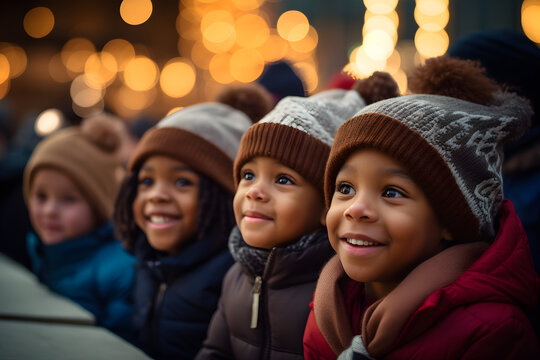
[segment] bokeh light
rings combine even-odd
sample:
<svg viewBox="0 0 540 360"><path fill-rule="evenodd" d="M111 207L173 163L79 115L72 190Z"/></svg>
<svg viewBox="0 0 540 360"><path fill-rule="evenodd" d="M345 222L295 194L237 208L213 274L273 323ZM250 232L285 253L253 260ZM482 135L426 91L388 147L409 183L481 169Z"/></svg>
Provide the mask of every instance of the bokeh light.
<svg viewBox="0 0 540 360"><path fill-rule="evenodd" d="M526 36L531 40L537 43L540 43L540 0L525 0L522 5L521 12L521 22L523 30Z"/></svg>
<svg viewBox="0 0 540 360"><path fill-rule="evenodd" d="M436 32L441 30L445 28L448 23L449 19L449 13L448 9L444 9L441 13L433 15L429 15L422 12L419 7L416 7L414 13L414 17L419 27L427 31Z"/></svg>
<svg viewBox="0 0 540 360"><path fill-rule="evenodd" d="M102 50L103 53L108 53L114 56L117 66L117 71L123 71L126 65L129 61L135 57L135 50L132 44L126 40L122 39L112 39L105 44Z"/></svg>
<svg viewBox="0 0 540 360"><path fill-rule="evenodd" d="M416 47L418 51L422 56L426 58L439 56L444 54L448 48L449 42L449 38L447 33L443 30L436 32L432 32L424 30L421 28L416 31L414 42Z"/></svg>
<svg viewBox="0 0 540 360"><path fill-rule="evenodd" d="M8 43L0 43L0 54L2 54L6 57L10 65L10 69L9 78L16 78L22 74L23 74L26 69L27 65L27 57L26 53L22 47Z"/></svg>
<svg viewBox="0 0 540 360"><path fill-rule="evenodd" d="M300 74L300 76L304 81L305 86L308 93L311 93L315 91L318 85L319 80L318 77L317 70L314 64L307 62L298 62L293 64L293 68Z"/></svg>
<svg viewBox="0 0 540 360"><path fill-rule="evenodd" d="M260 47L258 49L265 61L270 62L281 60L287 53L289 45L287 41L277 34L278 31L272 30L268 38L264 44Z"/></svg>
<svg viewBox="0 0 540 360"><path fill-rule="evenodd" d="M280 36L285 39L289 41L297 41L301 40L308 34L309 30L309 22L306 16L302 12L294 10L291 10L284 13L278 18L277 25L277 30Z"/></svg>
<svg viewBox="0 0 540 360"><path fill-rule="evenodd" d="M269 27L265 20L260 16L253 14L247 14L238 18L235 23L236 29L236 41L241 47L250 48L257 48L265 43L269 36Z"/></svg>
<svg viewBox="0 0 540 360"><path fill-rule="evenodd" d="M51 57L48 68L49 74L53 80L59 83L66 83L72 80L72 79L66 68L62 62L61 57L59 52Z"/></svg>
<svg viewBox="0 0 540 360"><path fill-rule="evenodd" d="M87 39L81 38L75 38L68 41L63 47L61 53L61 57L62 61L66 67L72 74L76 74L82 72L84 69L85 63L89 56L95 52L95 47L91 41Z"/></svg>
<svg viewBox="0 0 540 360"><path fill-rule="evenodd" d="M28 35L34 38L42 38L48 35L52 30L54 26L55 22L54 16L52 12L49 8L45 7L37 7L28 11L24 17L23 24L24 29Z"/></svg>
<svg viewBox="0 0 540 360"><path fill-rule="evenodd" d="M120 6L120 14L123 20L127 23L131 25L139 25L147 21L150 17L152 13L153 8L151 0L123 0Z"/></svg>
<svg viewBox="0 0 540 360"><path fill-rule="evenodd" d="M215 81L221 84L227 84L231 83L235 80L230 71L230 61L231 55L225 53L222 54L218 54L214 55L210 61L209 66L209 70L210 74Z"/></svg>
<svg viewBox="0 0 540 360"><path fill-rule="evenodd" d="M265 0L232 0L232 3L240 10L247 11L254 10L258 8L263 4Z"/></svg>
<svg viewBox="0 0 540 360"><path fill-rule="evenodd" d="M392 53L394 48L394 42L391 36L387 33L381 30L375 30L366 34L363 41L363 48L366 54L371 58L378 61L383 61L387 59Z"/></svg>
<svg viewBox="0 0 540 360"><path fill-rule="evenodd" d="M129 61L124 70L123 74L123 78L126 85L133 90L138 91L145 91L150 89L155 86L158 80L158 68L154 61L145 56L137 56Z"/></svg>
<svg viewBox="0 0 540 360"><path fill-rule="evenodd" d="M443 13L448 7L449 0L416 0L416 8L422 13L430 16L434 16Z"/></svg>
<svg viewBox="0 0 540 360"><path fill-rule="evenodd" d="M398 0L364 0L364 4L368 10L372 13L377 14L386 14L392 12L395 8L398 2Z"/></svg>
<svg viewBox="0 0 540 360"><path fill-rule="evenodd" d="M254 81L262 74L264 67L264 60L262 56L258 51L251 49L240 49L231 56L229 65L231 74L234 79L241 82L246 83Z"/></svg>
<svg viewBox="0 0 540 360"><path fill-rule="evenodd" d="M202 42L195 42L190 52L192 60L196 66L204 70L208 70L209 66L210 59L212 58L213 54L206 48Z"/></svg>
<svg viewBox="0 0 540 360"><path fill-rule="evenodd" d="M116 77L117 71L117 63L115 57L111 54L107 52L93 53L86 61L84 71L87 83L91 86L98 89L104 88L112 83Z"/></svg>
<svg viewBox="0 0 540 360"><path fill-rule="evenodd" d="M9 79L10 71L10 64L7 57L4 55L0 53L0 84L8 80Z"/></svg>
<svg viewBox="0 0 540 360"><path fill-rule="evenodd" d="M315 49L318 43L318 34L316 30L313 26L310 26L307 36L300 40L299 41L289 42L290 47L294 50L301 53L309 53Z"/></svg>
<svg viewBox="0 0 540 360"><path fill-rule="evenodd" d="M176 97L176 98L184 96L191 92L194 87L196 80L196 74L195 69L191 62L184 58L176 58L170 60L164 67L161 72L160 79L160 84L161 88L165 94L171 97Z"/></svg>
<svg viewBox="0 0 540 360"><path fill-rule="evenodd" d="M70 93L73 103L74 103L81 107L90 107L98 103L102 99L104 95L104 91L101 89L97 89L93 87L88 85L84 75L80 75L72 81L70 89Z"/></svg>
<svg viewBox="0 0 540 360"><path fill-rule="evenodd" d="M55 131L61 127L63 123L64 119L63 113L59 110L54 108L50 108L40 113L36 119L34 127L36 133L41 136L45 136Z"/></svg>
<svg viewBox="0 0 540 360"><path fill-rule="evenodd" d="M215 10L207 13L201 20L201 31L203 38L203 43L207 49L215 53L219 53L226 52L234 46L236 39L236 33L233 16L230 12L223 10Z"/></svg>

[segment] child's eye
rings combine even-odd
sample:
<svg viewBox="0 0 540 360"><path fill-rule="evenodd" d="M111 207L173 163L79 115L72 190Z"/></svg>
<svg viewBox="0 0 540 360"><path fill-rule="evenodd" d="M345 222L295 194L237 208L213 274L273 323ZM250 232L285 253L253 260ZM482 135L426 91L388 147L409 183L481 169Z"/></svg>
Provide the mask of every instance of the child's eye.
<svg viewBox="0 0 540 360"><path fill-rule="evenodd" d="M176 180L175 185L179 187L182 187L191 185L192 183L191 181L185 178L181 178Z"/></svg>
<svg viewBox="0 0 540 360"><path fill-rule="evenodd" d="M249 181L254 180L255 176L254 174L248 171L244 171L242 176L244 180L245 180Z"/></svg>
<svg viewBox="0 0 540 360"><path fill-rule="evenodd" d="M47 197L44 193L36 193L36 198L40 201L45 201Z"/></svg>
<svg viewBox="0 0 540 360"><path fill-rule="evenodd" d="M337 192L338 192L345 195L351 195L355 194L353 187L348 184L344 183L339 183L341 184L337 184L336 188Z"/></svg>
<svg viewBox="0 0 540 360"><path fill-rule="evenodd" d="M392 198L406 197L405 196L402 192L394 188L388 188L383 191L383 197Z"/></svg>
<svg viewBox="0 0 540 360"><path fill-rule="evenodd" d="M72 203L76 201L76 198L72 196L66 196L62 198L62 201L68 203Z"/></svg>
<svg viewBox="0 0 540 360"><path fill-rule="evenodd" d="M153 184L153 180L150 178L143 178L139 179L138 183L143 186L147 186L147 187L152 185Z"/></svg>
<svg viewBox="0 0 540 360"><path fill-rule="evenodd" d="M294 185L294 182L289 178L286 176L282 175L278 177L276 182L281 185Z"/></svg>

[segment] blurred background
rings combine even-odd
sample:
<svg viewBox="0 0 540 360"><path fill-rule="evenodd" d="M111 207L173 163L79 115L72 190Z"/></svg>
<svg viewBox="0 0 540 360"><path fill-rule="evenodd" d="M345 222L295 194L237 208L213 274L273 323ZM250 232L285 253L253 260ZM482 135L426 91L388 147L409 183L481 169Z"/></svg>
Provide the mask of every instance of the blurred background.
<svg viewBox="0 0 540 360"><path fill-rule="evenodd" d="M43 135L66 123L77 123L81 118L105 111L115 114L129 124L144 118L153 123L174 110L197 102L210 100L224 84L247 83L258 80L268 64L278 61L287 61L302 80L307 94L315 93L332 85L336 75L343 71L353 77L364 77L376 70L387 70L398 80L401 91L407 92L407 71L425 58L443 54L459 38L479 30L512 29L525 33L533 42L540 43L540 0L236 0L103 0L81 1L48 0L34 1L20 0L0 2L0 110L5 134L14 134L25 121L35 121L35 131Z"/></svg>

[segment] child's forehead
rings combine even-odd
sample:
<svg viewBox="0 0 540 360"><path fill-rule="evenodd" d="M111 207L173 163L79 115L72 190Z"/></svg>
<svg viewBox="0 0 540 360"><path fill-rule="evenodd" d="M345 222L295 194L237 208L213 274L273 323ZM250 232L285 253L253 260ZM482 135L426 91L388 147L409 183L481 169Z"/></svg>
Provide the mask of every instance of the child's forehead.
<svg viewBox="0 0 540 360"><path fill-rule="evenodd" d="M379 150L372 148L362 148L354 151L348 155L339 170L337 174L352 173L363 173L370 172L370 170L376 170L375 173L381 176L397 176L409 179L412 178L407 169L395 158Z"/></svg>
<svg viewBox="0 0 540 360"><path fill-rule="evenodd" d="M33 178L31 185L31 188L35 188L38 186L41 188L45 188L63 190L68 191L75 190L80 192L80 189L75 180L66 172L61 169L55 167L49 166L43 166L36 169L34 173Z"/></svg>

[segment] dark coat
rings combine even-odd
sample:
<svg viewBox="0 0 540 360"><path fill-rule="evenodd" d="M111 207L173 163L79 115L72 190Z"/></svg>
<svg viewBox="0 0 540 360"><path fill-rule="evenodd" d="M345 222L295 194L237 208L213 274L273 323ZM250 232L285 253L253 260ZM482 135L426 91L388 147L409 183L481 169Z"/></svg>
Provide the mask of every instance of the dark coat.
<svg viewBox="0 0 540 360"><path fill-rule="evenodd" d="M298 246L299 242L286 247L272 249L268 255L262 276L257 276L244 264L237 262L229 271L224 280L223 291L217 311L212 319L207 338L196 359L210 359L214 358L225 359L303 359L302 338L309 311L309 304L312 298L318 275L324 264L334 253L328 241L326 231L303 237L302 246ZM260 284L260 301L253 301L254 288ZM230 236L240 236L237 227ZM256 320L256 328L251 327L254 320ZM252 312L257 305L254 318Z"/></svg>
<svg viewBox="0 0 540 360"><path fill-rule="evenodd" d="M134 325L138 332L138 345L152 357L160 359L192 359L200 348L205 337L211 317L216 309L221 290L221 286L224 275L234 262L226 246L216 247L214 238L209 238L195 241L182 250L179 254L172 256L164 256L150 247L145 237L141 237L136 244L135 253L138 260L135 299Z"/></svg>
<svg viewBox="0 0 540 360"><path fill-rule="evenodd" d="M120 242L114 238L112 225L107 224L98 228L90 234L53 245L44 245L34 232L27 234L27 244L33 271L43 283L47 285L51 290L74 301L92 313L96 318L97 325L103 326L131 341L132 332L131 319L133 307L132 298L133 285L135 278L135 258L124 250Z"/></svg>

